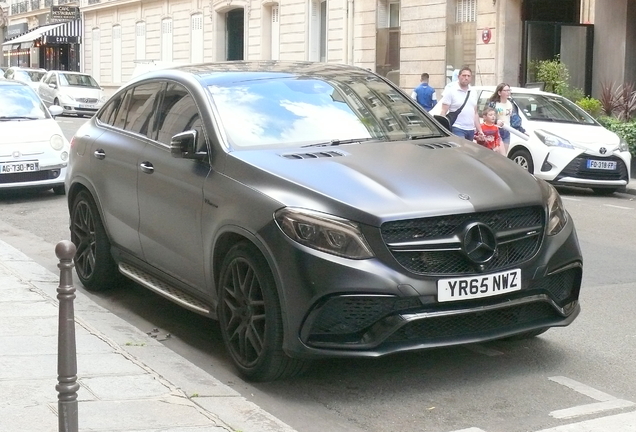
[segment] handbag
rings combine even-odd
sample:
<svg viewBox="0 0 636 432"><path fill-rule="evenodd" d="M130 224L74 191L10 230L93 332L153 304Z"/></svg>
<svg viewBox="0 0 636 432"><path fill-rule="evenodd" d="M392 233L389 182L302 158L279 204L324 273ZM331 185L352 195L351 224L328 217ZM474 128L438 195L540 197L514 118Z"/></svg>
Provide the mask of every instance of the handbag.
<svg viewBox="0 0 636 432"><path fill-rule="evenodd" d="M454 111L446 113L446 118L447 118L451 127L455 122L461 111L464 107L469 99L470 93L471 90L469 90L463 103L460 107L460 108Z"/></svg>

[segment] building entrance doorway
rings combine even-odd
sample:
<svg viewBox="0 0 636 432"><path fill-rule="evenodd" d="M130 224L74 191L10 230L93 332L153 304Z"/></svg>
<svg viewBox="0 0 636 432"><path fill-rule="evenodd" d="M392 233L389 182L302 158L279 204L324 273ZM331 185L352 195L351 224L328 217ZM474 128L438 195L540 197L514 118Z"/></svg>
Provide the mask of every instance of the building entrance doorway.
<svg viewBox="0 0 636 432"><path fill-rule="evenodd" d="M244 60L244 9L240 9L235 9L227 12L226 17L226 60Z"/></svg>

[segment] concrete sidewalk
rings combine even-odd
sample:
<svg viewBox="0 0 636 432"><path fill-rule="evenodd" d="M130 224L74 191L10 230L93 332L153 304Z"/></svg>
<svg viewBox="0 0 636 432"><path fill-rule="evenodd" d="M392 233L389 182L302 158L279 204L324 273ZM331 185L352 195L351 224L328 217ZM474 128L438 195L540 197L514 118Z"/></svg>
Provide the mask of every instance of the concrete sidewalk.
<svg viewBox="0 0 636 432"><path fill-rule="evenodd" d="M294 432L292 428L245 399L238 393L164 346L159 342L96 304L81 292L76 291L75 307L78 375L78 413L80 431L191 432ZM57 403L57 333L58 321L57 292L60 274L53 274L11 246L0 240L0 319L3 323L0 341L0 432L31 431L58 432ZM52 260L57 260L52 249Z"/></svg>

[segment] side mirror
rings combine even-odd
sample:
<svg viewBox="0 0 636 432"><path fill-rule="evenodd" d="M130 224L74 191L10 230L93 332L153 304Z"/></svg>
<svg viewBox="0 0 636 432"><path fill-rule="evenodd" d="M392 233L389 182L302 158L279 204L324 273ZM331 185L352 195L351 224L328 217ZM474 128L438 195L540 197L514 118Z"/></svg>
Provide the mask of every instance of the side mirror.
<svg viewBox="0 0 636 432"><path fill-rule="evenodd" d="M52 116L55 117L59 115L63 114L63 109L61 106L57 105L53 105L49 107L49 111Z"/></svg>
<svg viewBox="0 0 636 432"><path fill-rule="evenodd" d="M176 158L193 159L202 159L207 155L204 153L198 153L196 150L196 145L198 134L198 132L194 130L188 130L175 135L171 139L170 147L171 155Z"/></svg>
<svg viewBox="0 0 636 432"><path fill-rule="evenodd" d="M57 85L53 83L49 83L48 86L53 89L56 89L57 87Z"/></svg>
<svg viewBox="0 0 636 432"><path fill-rule="evenodd" d="M451 126L449 121L447 117L439 115L434 115L435 120L439 123L445 128L449 131L451 130Z"/></svg>

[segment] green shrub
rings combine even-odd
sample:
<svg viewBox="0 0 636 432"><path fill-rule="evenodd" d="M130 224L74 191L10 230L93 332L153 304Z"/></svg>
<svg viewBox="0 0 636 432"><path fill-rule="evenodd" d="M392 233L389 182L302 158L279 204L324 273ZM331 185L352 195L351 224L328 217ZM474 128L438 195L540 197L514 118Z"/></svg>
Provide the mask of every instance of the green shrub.
<svg viewBox="0 0 636 432"><path fill-rule="evenodd" d="M590 97L585 97L576 101L575 103L595 118L597 118L601 115L602 111L602 105L600 100Z"/></svg>
<svg viewBox="0 0 636 432"><path fill-rule="evenodd" d="M568 88L569 72L565 64L562 64L558 55L552 60L543 60L538 62L536 76L537 81L545 83L545 91L563 95L563 92Z"/></svg>
<svg viewBox="0 0 636 432"><path fill-rule="evenodd" d="M603 116L598 119L601 124L608 129L616 134L627 142L632 157L636 157L636 121L624 122L614 117Z"/></svg>

